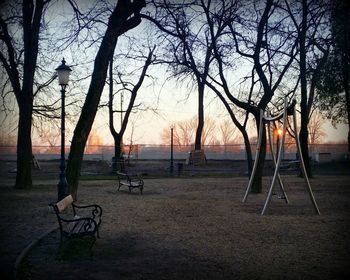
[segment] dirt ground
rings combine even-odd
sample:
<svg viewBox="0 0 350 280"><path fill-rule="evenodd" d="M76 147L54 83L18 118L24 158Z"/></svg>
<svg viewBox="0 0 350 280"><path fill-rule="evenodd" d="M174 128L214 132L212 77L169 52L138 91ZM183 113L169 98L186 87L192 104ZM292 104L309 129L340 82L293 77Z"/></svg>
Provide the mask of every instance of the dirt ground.
<svg viewBox="0 0 350 280"><path fill-rule="evenodd" d="M262 194L250 194L246 203L241 203L247 183L247 177L231 176L194 176L145 179L145 188L142 196L135 189L131 194L126 190L116 191L116 180L81 180L79 189L79 204L96 203L103 207L103 220L100 231L102 236L93 246L93 260L58 261L57 256L59 237L57 230L49 235L32 250L24 263L27 279L305 279L350 279L350 176L335 176L315 175L311 182L321 215L316 215L301 178L291 174L283 176L290 205L274 195L265 217L260 215L265 199L270 176L264 178L264 190ZM56 223L54 215L48 204L56 199L56 178L37 177L34 181L34 187L31 191L13 189L13 176L1 177L0 192L1 247L0 251L1 279L11 279L13 265L18 254L32 240Z"/></svg>

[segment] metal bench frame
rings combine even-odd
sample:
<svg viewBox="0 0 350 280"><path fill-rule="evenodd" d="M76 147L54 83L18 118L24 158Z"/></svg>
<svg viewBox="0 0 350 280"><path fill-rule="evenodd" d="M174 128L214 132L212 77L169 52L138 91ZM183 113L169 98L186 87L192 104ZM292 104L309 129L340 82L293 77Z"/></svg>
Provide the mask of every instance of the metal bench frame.
<svg viewBox="0 0 350 280"><path fill-rule="evenodd" d="M140 194L142 194L144 185L144 181L137 175L129 175L125 173L118 171L117 170L118 184L118 192L122 186L125 186L129 188L129 192L130 192L135 188L139 188L140 192Z"/></svg>
<svg viewBox="0 0 350 280"><path fill-rule="evenodd" d="M99 233L99 227L101 223L102 209L99 205L96 204L80 206L75 204L72 195L69 195L57 203L52 203L49 205L53 208L56 215L59 226L60 232L60 241L61 245L64 237L68 238L77 238L85 236L91 236L95 237L100 238ZM90 215L81 217L79 215L78 217L79 209L89 209ZM72 217L63 217L63 214L68 207L69 209L70 205L72 209Z"/></svg>

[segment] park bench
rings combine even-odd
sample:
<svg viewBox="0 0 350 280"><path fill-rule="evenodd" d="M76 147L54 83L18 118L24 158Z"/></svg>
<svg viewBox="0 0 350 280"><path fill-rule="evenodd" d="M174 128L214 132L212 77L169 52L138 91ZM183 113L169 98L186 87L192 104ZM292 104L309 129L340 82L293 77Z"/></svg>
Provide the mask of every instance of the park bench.
<svg viewBox="0 0 350 280"><path fill-rule="evenodd" d="M125 186L129 188L129 192L130 192L135 188L139 188L141 195L143 190L144 185L144 181L137 175L129 175L125 173L118 171L117 170L118 184L118 192L122 186Z"/></svg>
<svg viewBox="0 0 350 280"><path fill-rule="evenodd" d="M93 204L94 205L79 206L74 203L72 195L68 195L63 199L59 202L50 204L53 208L57 218L59 226L61 238L61 246L64 237L69 238L77 238L87 236L93 236L95 239L95 233L99 239L99 227L101 223L102 209L99 205Z"/></svg>

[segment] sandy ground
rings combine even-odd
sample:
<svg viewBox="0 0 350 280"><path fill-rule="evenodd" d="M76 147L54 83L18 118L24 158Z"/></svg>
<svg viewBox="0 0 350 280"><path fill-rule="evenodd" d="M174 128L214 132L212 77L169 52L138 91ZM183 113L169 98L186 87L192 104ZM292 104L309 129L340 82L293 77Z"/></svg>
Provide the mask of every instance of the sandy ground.
<svg viewBox="0 0 350 280"><path fill-rule="evenodd" d="M321 212L320 216L316 215L305 188L304 181L296 176L283 176L290 204L274 196L265 216L260 215L264 202L270 177L264 178L265 188L262 194L250 194L246 203L241 202L247 183L247 177L212 178L185 178L146 179L143 196L135 190L131 194L126 190L117 191L114 180L81 181L79 192L79 204L94 202L101 205L104 211L100 238L93 246L93 260L60 261L56 259L59 240L58 231L53 232L31 251L25 262L29 279L350 279L350 176L326 176L318 175L310 181ZM34 188L29 191L13 190L11 178L1 180L0 194L1 244L1 279L11 279L11 270L16 257L29 242L56 223L54 215L48 204L56 199L56 180L36 180Z"/></svg>

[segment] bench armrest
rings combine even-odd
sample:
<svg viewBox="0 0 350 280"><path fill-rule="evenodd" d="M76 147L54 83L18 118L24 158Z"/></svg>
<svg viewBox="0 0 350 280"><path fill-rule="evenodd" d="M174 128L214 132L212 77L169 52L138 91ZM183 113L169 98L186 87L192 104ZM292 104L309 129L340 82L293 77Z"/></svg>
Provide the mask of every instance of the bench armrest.
<svg viewBox="0 0 350 280"><path fill-rule="evenodd" d="M72 205L74 215L76 216L78 214L79 210L77 212L77 209L92 209L91 212L91 218L93 219L97 217L98 219L99 217L99 223L97 224L100 224L101 220L102 212L103 212L101 207L100 206L96 204L88 205L78 205L74 203Z"/></svg>

